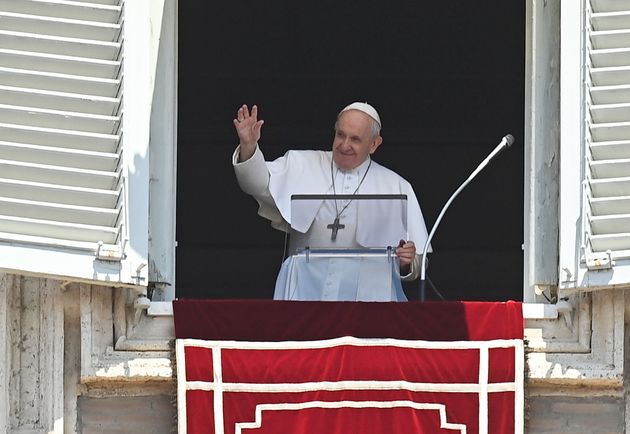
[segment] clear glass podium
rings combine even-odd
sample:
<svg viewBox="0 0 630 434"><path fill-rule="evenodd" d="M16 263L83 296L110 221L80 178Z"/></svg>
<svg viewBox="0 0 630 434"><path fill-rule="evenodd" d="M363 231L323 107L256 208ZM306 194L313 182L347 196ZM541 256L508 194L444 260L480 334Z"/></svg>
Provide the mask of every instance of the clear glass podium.
<svg viewBox="0 0 630 434"><path fill-rule="evenodd" d="M377 301L406 301L400 280L400 266L395 251L401 240L407 240L407 195L293 195L291 199L291 224L287 254L276 283L275 299L294 300Z"/></svg>

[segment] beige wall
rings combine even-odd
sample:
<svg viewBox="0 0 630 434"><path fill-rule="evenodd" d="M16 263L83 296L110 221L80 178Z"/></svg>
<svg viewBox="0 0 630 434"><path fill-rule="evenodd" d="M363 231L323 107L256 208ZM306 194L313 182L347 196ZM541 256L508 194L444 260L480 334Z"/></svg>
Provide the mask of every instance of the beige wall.
<svg viewBox="0 0 630 434"><path fill-rule="evenodd" d="M86 434L142 433L161 434L169 434L176 431L176 409L170 395L154 395L150 396L130 397L110 397L100 398L78 397L78 432Z"/></svg>
<svg viewBox="0 0 630 434"><path fill-rule="evenodd" d="M619 434L625 433L625 405L623 397L553 396L536 396L529 399L527 408L529 415L526 425L527 433L532 434Z"/></svg>

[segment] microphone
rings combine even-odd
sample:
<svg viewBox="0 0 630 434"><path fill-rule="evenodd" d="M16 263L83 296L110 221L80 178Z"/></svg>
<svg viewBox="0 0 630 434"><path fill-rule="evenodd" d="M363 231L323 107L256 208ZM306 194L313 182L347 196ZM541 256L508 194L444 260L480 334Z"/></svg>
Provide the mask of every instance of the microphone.
<svg viewBox="0 0 630 434"><path fill-rule="evenodd" d="M479 165L451 196L443 207L436 220L427 238L422 251L420 276L419 285L419 301L425 301L426 289L425 290L426 278L427 251L434 234L446 211L450 205L457 196L489 163L493 159L502 151L512 145L516 139L510 134L508 134L503 137L498 145L494 149Z"/></svg>

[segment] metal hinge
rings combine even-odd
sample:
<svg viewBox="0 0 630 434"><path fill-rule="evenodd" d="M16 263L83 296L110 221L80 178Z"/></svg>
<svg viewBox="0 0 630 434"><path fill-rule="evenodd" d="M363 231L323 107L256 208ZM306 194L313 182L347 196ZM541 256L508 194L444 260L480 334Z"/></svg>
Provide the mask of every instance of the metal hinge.
<svg viewBox="0 0 630 434"><path fill-rule="evenodd" d="M105 246L103 242L101 241L98 242L97 249L95 255L97 259L105 261L116 262L121 262L125 257L126 238L120 246Z"/></svg>
<svg viewBox="0 0 630 434"><path fill-rule="evenodd" d="M616 262L612 259L612 255L610 249L605 252L589 253L586 254L586 265L587 269L591 271L598 270L603 270L612 269Z"/></svg>

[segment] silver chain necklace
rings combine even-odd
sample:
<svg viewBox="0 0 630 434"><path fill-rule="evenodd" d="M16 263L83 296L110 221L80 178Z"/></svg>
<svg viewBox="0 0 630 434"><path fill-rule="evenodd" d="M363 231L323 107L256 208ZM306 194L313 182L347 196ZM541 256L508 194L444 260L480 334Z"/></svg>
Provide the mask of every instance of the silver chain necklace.
<svg viewBox="0 0 630 434"><path fill-rule="evenodd" d="M332 231L331 236L331 241L335 241L338 233L339 229L344 229L345 225L340 223L340 216L347 208L354 199L349 200L347 204L339 212L336 197L334 201L335 205L335 211L336 215L334 221L326 227ZM368 166L356 189L352 194L352 196L356 195L367 175L371 166L372 160L370 159ZM336 195L335 183L335 179L333 171L333 161L331 157L331 176L333 191L334 195Z"/></svg>

